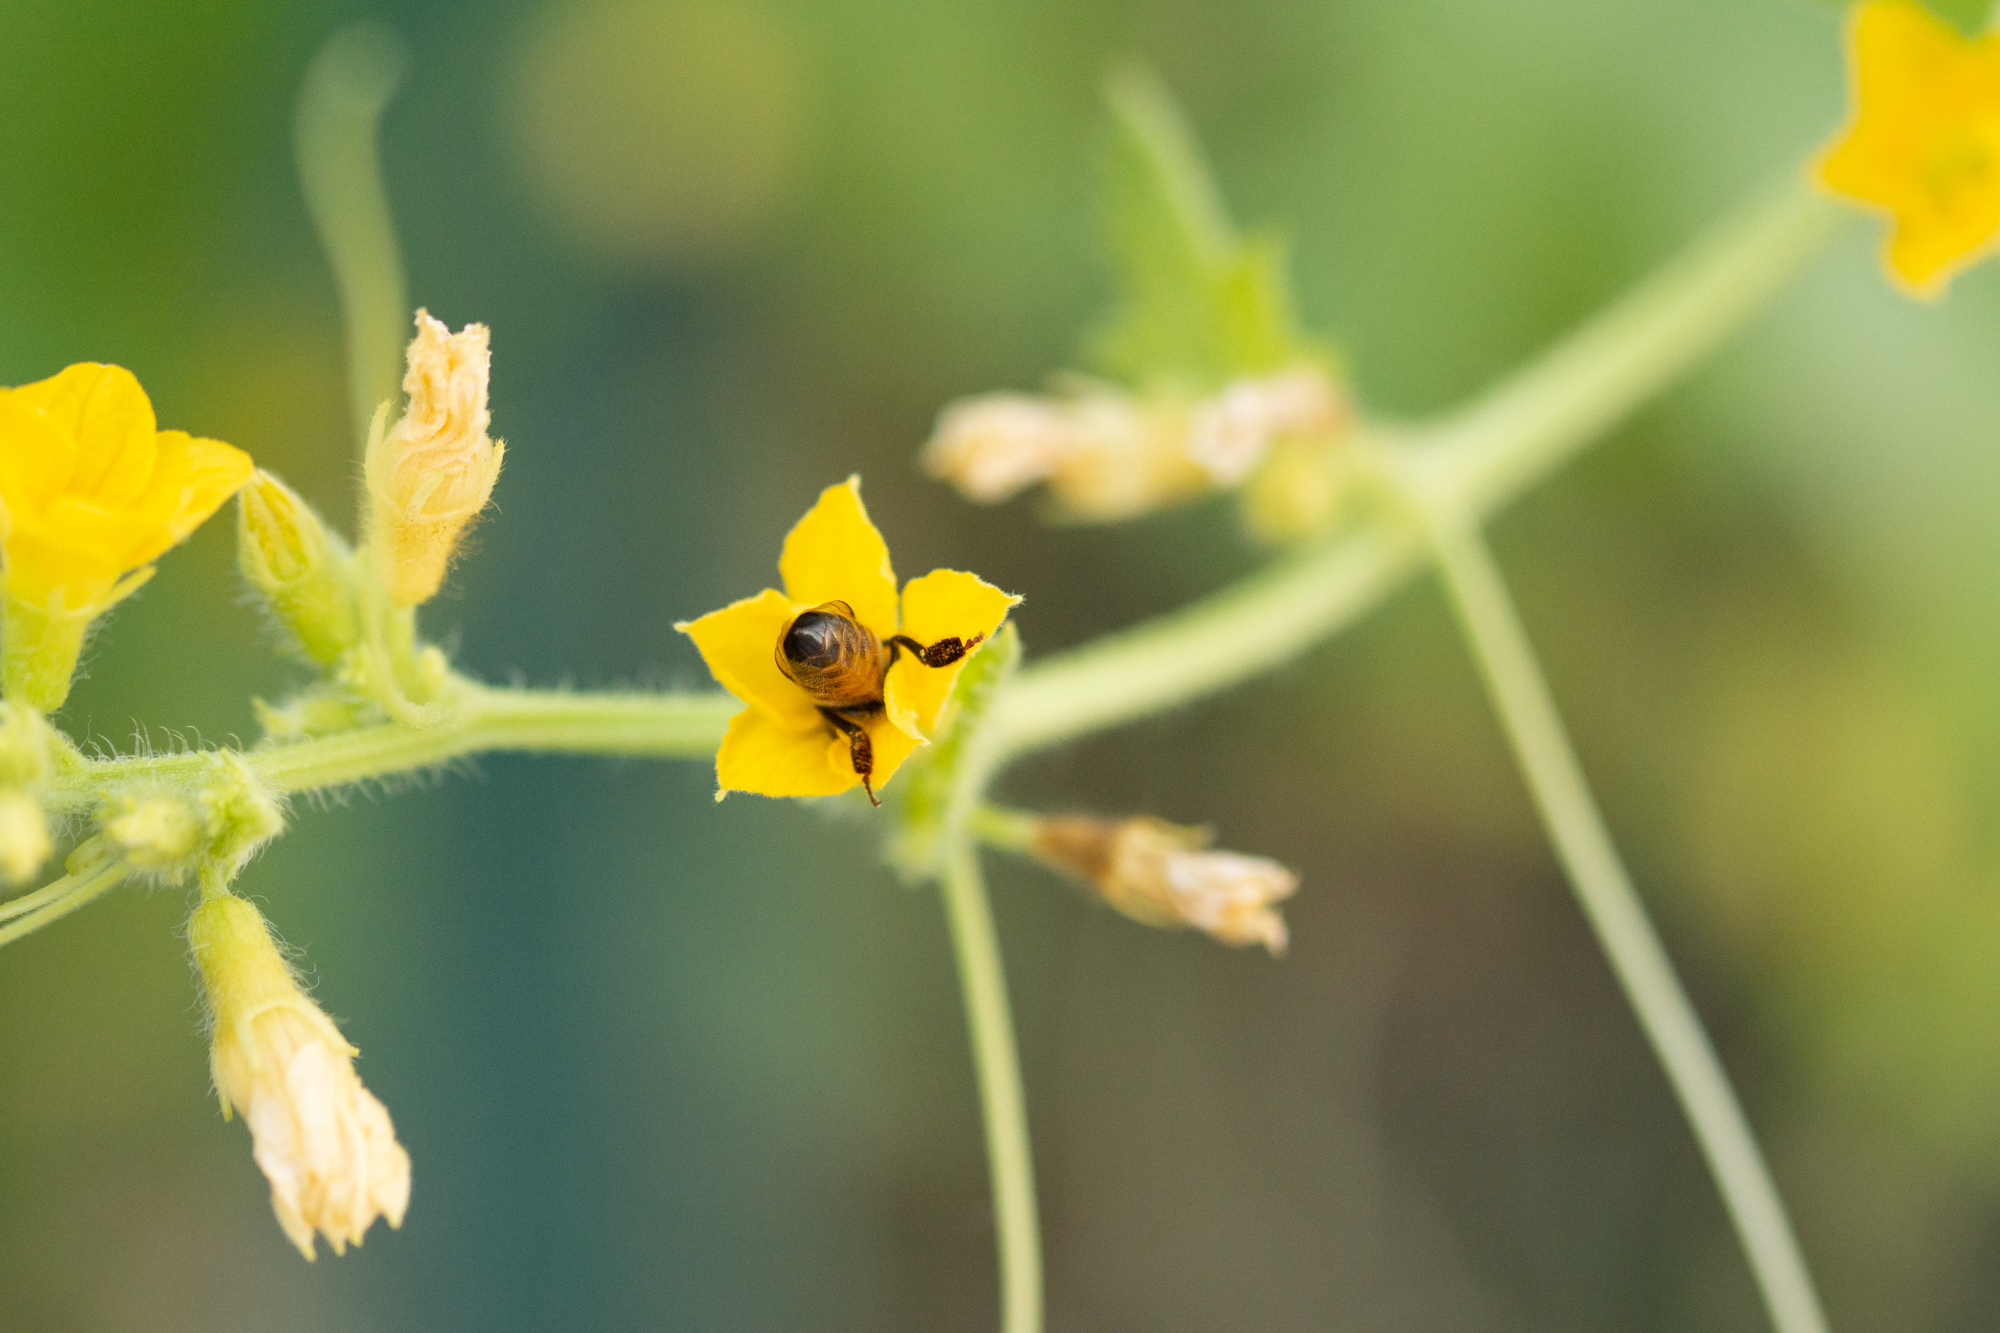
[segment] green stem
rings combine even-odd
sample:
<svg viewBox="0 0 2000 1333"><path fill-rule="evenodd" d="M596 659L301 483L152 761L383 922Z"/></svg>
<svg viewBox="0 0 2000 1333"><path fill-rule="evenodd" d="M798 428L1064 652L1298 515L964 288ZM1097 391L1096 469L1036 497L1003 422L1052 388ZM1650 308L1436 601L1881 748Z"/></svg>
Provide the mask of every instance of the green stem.
<svg viewBox="0 0 2000 1333"><path fill-rule="evenodd" d="M1413 486L1412 497L1421 508L1447 591L1478 662L1534 801L1574 890L1692 1125L1738 1233L1772 1319L1780 1333L1825 1333L1826 1323L1811 1278L1777 1189L1736 1095L1612 842L1495 562L1471 518L1444 499Z"/></svg>
<svg viewBox="0 0 2000 1333"><path fill-rule="evenodd" d="M80 878L66 875L30 897L42 899L41 905L0 927L0 945L8 944L86 905L120 883L132 872L124 861L117 861L93 874Z"/></svg>
<svg viewBox="0 0 2000 1333"><path fill-rule="evenodd" d="M980 1095L999 1249L1002 1333L1040 1333L1043 1323L1043 1279L1034 1176L1019 1059L995 927L975 847L961 832L952 834L941 890L960 977Z"/></svg>
<svg viewBox="0 0 2000 1333"><path fill-rule="evenodd" d="M1805 259L1819 252L1854 215L1801 179L1793 180L1718 224L1671 261L1534 362L1460 411L1422 432L1427 465L1449 480L1453 503L1469 514L1490 515L1568 460L1581 445L1597 437L1666 386L1763 305Z"/></svg>
<svg viewBox="0 0 2000 1333"><path fill-rule="evenodd" d="M968 821L968 829L980 842L997 849L1026 854L1034 848L1039 817L1028 812L990 804L983 804L973 810Z"/></svg>
<svg viewBox="0 0 2000 1333"><path fill-rule="evenodd" d="M1468 513L1487 515L1565 460L1691 365L1830 239L1838 213L1800 182L1744 210L1586 325L1466 409L1435 425L1401 432L1410 451ZM1423 552L1419 534L1388 520L1322 541L1193 606L1025 667L1001 689L988 716L999 748L1009 756L1050 746L1180 705L1272 669L1356 620L1417 571Z"/></svg>
<svg viewBox="0 0 2000 1333"><path fill-rule="evenodd" d="M402 351L411 310L400 252L380 171L378 132L380 118L403 75L408 57L394 34L378 24L364 23L347 28L328 41L309 64L300 92L295 124L295 152L306 202L334 274L346 328L352 428L362 440L378 405L396 396L402 375Z"/></svg>
<svg viewBox="0 0 2000 1333"><path fill-rule="evenodd" d="M253 770L286 794L310 792L430 768L480 752L511 751L696 758L714 754L730 719L743 706L727 694L580 693L498 689L467 684L446 716L435 726L416 728L390 723L249 751L244 758ZM204 761L199 752L156 757L136 757L96 762L52 780L43 795L52 814L89 807L107 782L144 777L166 780L199 778Z"/></svg>

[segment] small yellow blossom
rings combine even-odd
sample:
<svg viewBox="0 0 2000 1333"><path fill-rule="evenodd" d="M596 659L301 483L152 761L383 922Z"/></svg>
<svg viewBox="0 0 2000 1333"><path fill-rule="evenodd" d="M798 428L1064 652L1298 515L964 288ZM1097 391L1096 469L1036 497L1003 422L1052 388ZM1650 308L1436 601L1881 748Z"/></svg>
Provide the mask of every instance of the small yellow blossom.
<svg viewBox="0 0 2000 1333"><path fill-rule="evenodd" d="M768 590L675 628L690 635L718 682L747 706L733 719L717 756L718 798L732 790L784 797L833 795L861 784L850 743L777 662L782 637L796 616L831 603L844 603L854 620L881 644L901 635L926 646L954 639L967 646L996 632L1016 598L960 570L936 570L898 589L885 542L862 506L858 477L827 489L785 539L779 566L785 591ZM929 667L912 652L899 652L874 686L878 701L855 710L872 752L872 785L879 789L919 745L927 742L965 659Z"/></svg>
<svg viewBox="0 0 2000 1333"><path fill-rule="evenodd" d="M303 993L255 907L226 893L203 902L189 919L188 938L214 1020L211 1069L225 1117L240 1109L253 1137L253 1157L271 1184L274 1213L287 1236L309 1260L314 1257L314 1233L323 1234L339 1255L348 1243L360 1244L377 1215L400 1227L410 1196L410 1164L382 1104L362 1085L351 1064L355 1052L324 1013Z"/></svg>
<svg viewBox="0 0 2000 1333"><path fill-rule="evenodd" d="M250 478L250 457L229 445L158 428L150 401L131 372L116 366L81 362L46 380L0 392L0 543L5 562L0 688L13 700L47 712L63 702L88 623L150 576L150 563L187 536Z"/></svg>
<svg viewBox="0 0 2000 1333"><path fill-rule="evenodd" d="M1143 816L1114 821L1082 817L1049 817L1036 820L1031 850L1040 859L1092 883L1110 906L1143 924L1166 928L1193 927L1221 942L1237 946L1261 944L1274 956L1286 952L1289 931L1274 904L1292 895L1298 885L1295 873L1271 859L1208 849L1211 832Z"/></svg>
<svg viewBox="0 0 2000 1333"><path fill-rule="evenodd" d="M1913 295L1936 297L1952 276L1995 248L2000 232L2000 32L1967 38L1912 0L1869 0L1855 8L1849 30L1852 118L1818 163L1818 178L1829 190L1892 216L1893 227L1883 254L1892 277Z"/></svg>
<svg viewBox="0 0 2000 1333"><path fill-rule="evenodd" d="M421 309L416 316L417 333L406 352L407 372L403 383L408 410L386 434L371 440L364 468L370 496L370 531L392 603L405 607L421 604L436 594L466 528L486 505L502 465L504 445L489 438L490 331L475 323L456 333Z"/></svg>

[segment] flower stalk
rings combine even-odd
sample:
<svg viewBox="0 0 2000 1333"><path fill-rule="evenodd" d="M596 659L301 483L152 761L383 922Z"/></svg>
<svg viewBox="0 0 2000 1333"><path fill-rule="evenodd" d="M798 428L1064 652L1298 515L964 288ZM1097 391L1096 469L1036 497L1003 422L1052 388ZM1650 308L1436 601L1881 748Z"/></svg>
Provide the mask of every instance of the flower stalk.
<svg viewBox="0 0 2000 1333"><path fill-rule="evenodd" d="M1812 1279L1782 1201L1736 1094L1612 841L1495 561L1470 517L1417 483L1405 491L1423 520L1439 572L1533 799L1571 885L1685 1112L1722 1195L1777 1333L1826 1333L1827 1325Z"/></svg>

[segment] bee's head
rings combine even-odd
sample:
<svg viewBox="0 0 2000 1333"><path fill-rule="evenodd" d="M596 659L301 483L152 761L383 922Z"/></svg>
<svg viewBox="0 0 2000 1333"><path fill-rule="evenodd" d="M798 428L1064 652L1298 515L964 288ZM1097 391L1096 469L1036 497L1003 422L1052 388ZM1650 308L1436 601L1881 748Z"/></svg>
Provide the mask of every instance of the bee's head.
<svg viewBox="0 0 2000 1333"><path fill-rule="evenodd" d="M799 614L790 624L781 640L780 651L785 662L801 668L823 670L838 664L849 651L856 625L844 603L834 602Z"/></svg>

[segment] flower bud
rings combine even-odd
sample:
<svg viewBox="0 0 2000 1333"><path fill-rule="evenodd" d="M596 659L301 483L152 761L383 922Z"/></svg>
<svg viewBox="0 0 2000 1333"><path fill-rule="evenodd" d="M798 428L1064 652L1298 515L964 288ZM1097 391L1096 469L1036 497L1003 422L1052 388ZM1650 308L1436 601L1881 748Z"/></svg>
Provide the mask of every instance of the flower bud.
<svg viewBox="0 0 2000 1333"><path fill-rule="evenodd" d="M1110 906L1137 921L1162 928L1194 927L1230 945L1263 944L1272 955L1283 954L1289 941L1285 923L1273 904L1290 896L1297 889L1297 875L1271 859L1205 849L1213 836L1207 829L1179 826L1148 816L1115 821L1078 817L1054 817L1037 820L1031 850L1039 858L1092 884Z"/></svg>
<svg viewBox="0 0 2000 1333"><path fill-rule="evenodd" d="M203 901L189 920L188 937L214 1023L210 1066L225 1117L240 1109L252 1135L254 1159L271 1184L273 1211L288 1237L310 1261L316 1232L324 1235L339 1255L349 1243L360 1244L377 1215L400 1227L409 1199L410 1164L384 1107L362 1084L351 1065L355 1052L323 1012L303 993L255 907L226 894Z"/></svg>
<svg viewBox="0 0 2000 1333"><path fill-rule="evenodd" d="M186 872L204 841L203 820L188 800L166 792L144 793L129 791L106 796L98 814L99 826L107 840L137 869L163 874L176 881Z"/></svg>
<svg viewBox="0 0 2000 1333"><path fill-rule="evenodd" d="M324 665L333 664L356 639L352 556L340 534L330 530L308 504L273 474L259 469L239 495L238 564L245 577L261 594L277 619L293 634L307 658Z"/></svg>
<svg viewBox="0 0 2000 1333"><path fill-rule="evenodd" d="M435 594L465 530L487 502L501 467L504 446L488 437L489 332L485 325L471 324L455 335L421 309L416 316L417 335L407 349L406 412L388 432L371 439L364 467L370 496L370 535L391 602L404 607L422 604Z"/></svg>
<svg viewBox="0 0 2000 1333"><path fill-rule="evenodd" d="M23 884L34 878L51 855L53 847L43 809L33 795L20 788L0 789L0 879L11 885Z"/></svg>
<svg viewBox="0 0 2000 1333"><path fill-rule="evenodd" d="M31 707L0 701L0 786L17 787L35 786L47 779L52 765L51 749L58 744L58 734L42 714Z"/></svg>
<svg viewBox="0 0 2000 1333"><path fill-rule="evenodd" d="M321 688L305 690L275 705L258 698L252 698L252 709L267 741L277 743L301 740L348 730L383 719L379 704L343 689Z"/></svg>

